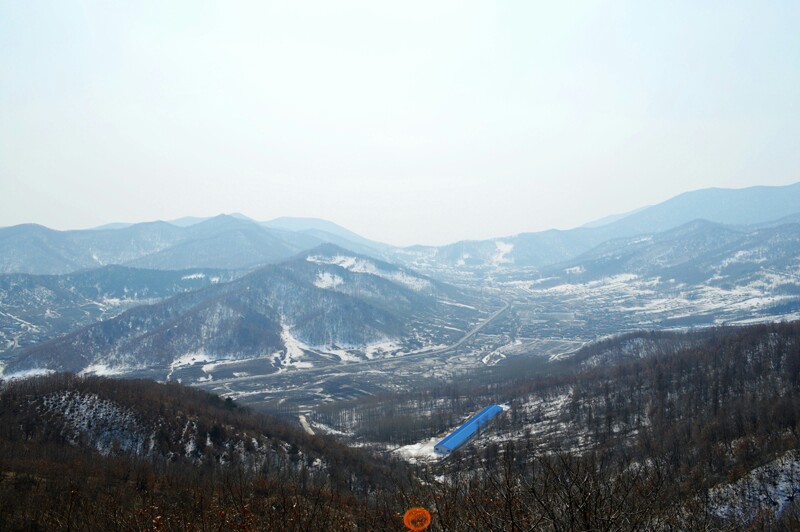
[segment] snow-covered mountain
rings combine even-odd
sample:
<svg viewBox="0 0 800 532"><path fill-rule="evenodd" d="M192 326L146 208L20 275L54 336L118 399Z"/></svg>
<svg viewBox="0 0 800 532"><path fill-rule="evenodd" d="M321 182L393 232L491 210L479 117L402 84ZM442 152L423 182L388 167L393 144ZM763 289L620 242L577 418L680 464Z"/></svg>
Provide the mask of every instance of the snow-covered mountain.
<svg viewBox="0 0 800 532"><path fill-rule="evenodd" d="M777 270L795 274L800 266L800 224L788 224L758 229L742 229L701 220L697 220L674 229L654 234L613 240L607 242L572 260L543 269L543 276L552 278L551 282L563 279L573 282L583 282L613 275L632 274L643 277L660 277L693 284L704 282L719 284L737 285L755 274Z"/></svg>
<svg viewBox="0 0 800 532"><path fill-rule="evenodd" d="M168 379L176 369L244 360L254 362L260 373L396 355L456 341L463 333L452 324L469 327L478 315L468 294L406 269L350 252L332 245L324 245L278 265L267 266L233 282L216 284L154 304L135 307L113 318L85 328L64 337L29 348L8 364L5 375L23 372L60 371L110 373L141 371Z"/></svg>
<svg viewBox="0 0 800 532"><path fill-rule="evenodd" d="M8 355L11 351L49 340L100 320L113 317L136 305L155 302L177 294L232 280L232 273L222 270L197 269L178 271L165 271L137 269L118 266L108 266L64 275L0 274L0 355Z"/></svg>

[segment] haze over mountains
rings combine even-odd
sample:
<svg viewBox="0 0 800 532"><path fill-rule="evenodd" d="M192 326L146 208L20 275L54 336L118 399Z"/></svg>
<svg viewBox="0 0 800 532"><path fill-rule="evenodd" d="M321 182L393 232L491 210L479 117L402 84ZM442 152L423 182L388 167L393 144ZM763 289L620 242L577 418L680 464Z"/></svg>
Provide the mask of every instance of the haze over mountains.
<svg viewBox="0 0 800 532"><path fill-rule="evenodd" d="M27 224L0 229L0 247L3 251L0 261L0 270L9 273L60 274L111 264L163 270L193 268L221 268L239 270L247 270L263 264L274 263L326 242L346 246L357 251L364 250L375 252L366 240L332 224L321 221L317 224L294 224L295 230L267 227L244 217L221 215L187 225L162 222L149 222L112 229L57 231L33 224Z"/></svg>
<svg viewBox="0 0 800 532"><path fill-rule="evenodd" d="M606 218L604 223L567 230L552 230L534 233L528 233L482 241L464 241L438 247L419 246L398 250L395 258L413 266L445 269L449 267L475 269L500 267L513 268L538 268L569 260L607 241L640 235L650 235L673 229L698 219L730 226L765 226L796 222L800 205L800 183L782 187L753 187L745 189L707 189L683 194L660 204L638 210L623 216Z"/></svg>
<svg viewBox="0 0 800 532"><path fill-rule="evenodd" d="M461 353L461 364L489 364L556 338L581 343L618 332L645 327L705 326L800 316L800 184L783 187L755 187L739 190L710 189L687 193L660 204L600 223L567 231L549 231L435 247L396 248L364 238L330 222L306 218L285 218L259 223L238 214L60 232L29 224L0 230L0 343L5 375L58 371L133 374L161 379L178 378L197 383L236 376L261 376L426 353Z"/></svg>
<svg viewBox="0 0 800 532"><path fill-rule="evenodd" d="M573 229L528 233L482 241L465 241L437 247L423 246L399 248L366 239L331 222L310 218L281 218L266 222L256 222L240 214L219 216L212 218L186 218L168 222L148 222L136 224L113 224L93 230L56 231L32 223L0 229L0 272L11 273L57 274L110 264L156 269L215 268L247 270L263 264L278 262L323 243L332 243L358 253L381 256L410 263L474 267L512 264L516 267L539 267L570 259L608 240L665 231L697 219L733 226L748 226L797 221L800 216L800 188L799 184L780 187L753 187L745 189L707 189L683 194L658 205L641 209L605 224Z"/></svg>

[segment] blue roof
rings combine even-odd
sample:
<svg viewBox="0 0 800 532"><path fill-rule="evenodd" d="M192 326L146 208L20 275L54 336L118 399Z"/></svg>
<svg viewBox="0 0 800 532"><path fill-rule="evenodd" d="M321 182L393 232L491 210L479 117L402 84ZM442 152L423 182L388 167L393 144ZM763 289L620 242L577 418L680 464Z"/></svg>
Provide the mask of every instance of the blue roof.
<svg viewBox="0 0 800 532"><path fill-rule="evenodd" d="M490 405L482 410L434 446L436 451L451 452L465 443L493 418L504 409L498 405Z"/></svg>

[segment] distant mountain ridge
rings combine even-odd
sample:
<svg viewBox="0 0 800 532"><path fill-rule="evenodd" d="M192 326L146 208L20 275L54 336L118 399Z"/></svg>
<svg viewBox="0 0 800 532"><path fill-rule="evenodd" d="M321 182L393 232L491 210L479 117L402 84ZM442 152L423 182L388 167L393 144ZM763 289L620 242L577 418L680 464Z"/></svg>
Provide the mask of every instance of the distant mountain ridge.
<svg viewBox="0 0 800 532"><path fill-rule="evenodd" d="M800 213L800 182L785 186L757 186L739 189L708 188L681 194L664 202L633 213L609 225L618 233L643 232L660 232L682 225L696 219L702 219L720 224L746 226L760 224L795 214Z"/></svg>
<svg viewBox="0 0 800 532"><path fill-rule="evenodd" d="M265 264L276 263L324 243L331 243L360 254L401 263L415 270L441 274L471 272L481 276L491 271L514 269L538 269L571 260L602 244L617 239L664 232L695 220L704 220L733 227L772 226L800 220L800 183L784 186L759 186L740 189L706 189L685 193L659 204L599 220L571 230L552 230L514 235L479 241L462 241L442 246L414 246L398 248L370 240L329 221L313 218L279 218L265 222L257 222L241 214L221 215L211 218L188 217L168 222L152 222L129 225L119 224L84 231L56 231L32 223L0 229L0 273L62 274L112 264L141 268L172 270L191 268L214 268L248 271Z"/></svg>
<svg viewBox="0 0 800 532"><path fill-rule="evenodd" d="M285 221L270 227L253 221L241 215L220 215L212 218L185 220L179 225L161 221L119 226L109 229L58 231L34 224L25 224L0 229L0 273L62 274L114 264L146 269L177 270L189 268L212 268L234 270L250 270L261 265L279 262L323 243L333 243L363 254L378 255L386 245L370 241L329 222L303 223L308 228L301 230L286 229L292 225Z"/></svg>
<svg viewBox="0 0 800 532"><path fill-rule="evenodd" d="M739 189L706 189L685 193L659 204L634 211L625 215L608 217L575 229L541 231L479 241L463 241L438 247L418 246L392 250L390 255L397 261L418 270L446 274L461 271L487 272L502 269L538 269L568 261L588 252L596 246L618 239L659 233L677 228L695 220L704 220L733 227L770 226L800 220L800 183L791 185L771 187L761 186Z"/></svg>

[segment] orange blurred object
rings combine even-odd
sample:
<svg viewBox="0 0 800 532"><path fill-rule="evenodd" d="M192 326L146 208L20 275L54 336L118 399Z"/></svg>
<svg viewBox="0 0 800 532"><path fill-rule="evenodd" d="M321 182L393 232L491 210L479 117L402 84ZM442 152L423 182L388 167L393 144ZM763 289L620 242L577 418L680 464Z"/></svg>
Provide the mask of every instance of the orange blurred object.
<svg viewBox="0 0 800 532"><path fill-rule="evenodd" d="M418 532L427 529L431 522L431 514L425 509L420 507L416 507L408 510L404 515L403 522L408 529L414 532Z"/></svg>

